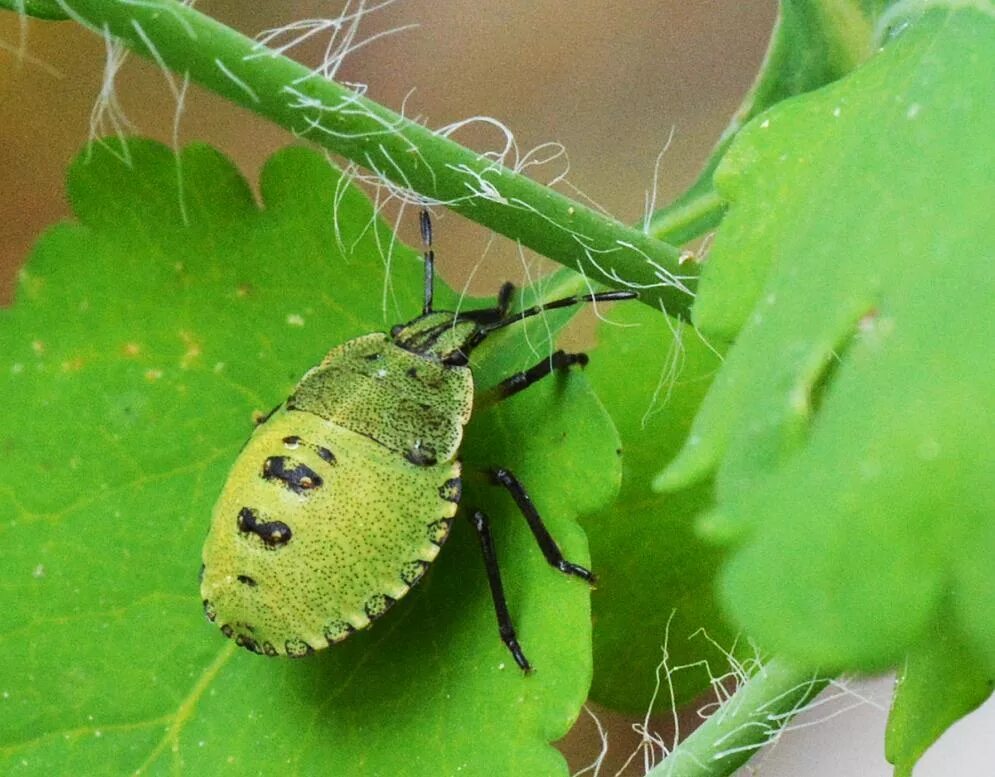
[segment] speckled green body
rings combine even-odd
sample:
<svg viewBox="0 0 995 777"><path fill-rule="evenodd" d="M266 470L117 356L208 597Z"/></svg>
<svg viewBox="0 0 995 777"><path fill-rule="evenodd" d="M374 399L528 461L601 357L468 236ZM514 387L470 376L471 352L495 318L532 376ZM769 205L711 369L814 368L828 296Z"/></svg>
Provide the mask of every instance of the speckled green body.
<svg viewBox="0 0 995 777"><path fill-rule="evenodd" d="M302 656L340 640L379 617L420 578L446 538L460 498L460 464L456 457L472 407L473 381L468 367L445 363L438 358L442 336L435 334L426 353L412 350L412 339L438 325L423 319L393 335L369 334L332 349L323 362L306 374L287 401L259 426L239 455L217 503L203 553L202 597L207 616L240 645L261 654Z"/></svg>

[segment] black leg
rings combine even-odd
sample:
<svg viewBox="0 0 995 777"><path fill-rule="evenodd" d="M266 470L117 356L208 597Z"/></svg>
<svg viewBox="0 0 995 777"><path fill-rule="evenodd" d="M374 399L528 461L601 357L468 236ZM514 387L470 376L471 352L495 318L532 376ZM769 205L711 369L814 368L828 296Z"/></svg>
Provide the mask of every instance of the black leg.
<svg viewBox="0 0 995 777"><path fill-rule="evenodd" d="M521 391L550 374L555 370L566 369L575 364L586 365L588 361L587 355L583 353L568 353L558 350L529 369L511 376L500 383L495 389L498 399L506 398Z"/></svg>
<svg viewBox="0 0 995 777"><path fill-rule="evenodd" d="M568 561L563 556L558 546L545 526L529 495L514 475L507 470L498 468L490 472L493 482L506 488L516 503L526 520L547 562L562 572L582 578L593 585L596 581L595 577L588 569Z"/></svg>
<svg viewBox="0 0 995 777"><path fill-rule="evenodd" d="M497 320L504 319L507 315L515 290L515 286L510 282L505 281L500 288L497 297L497 307L496 305Z"/></svg>
<svg viewBox="0 0 995 777"><path fill-rule="evenodd" d="M424 294L423 315L432 312L433 306L434 280L434 252L432 248L432 231L431 220L427 209L423 207L420 213L420 226L424 252Z"/></svg>
<svg viewBox="0 0 995 777"><path fill-rule="evenodd" d="M478 535L490 586L501 638L511 653L519 667L526 672L531 672L532 668L521 649L509 613L501 579L496 553L490 530L489 519L483 512L476 510L472 516L472 521Z"/></svg>
<svg viewBox="0 0 995 777"><path fill-rule="evenodd" d="M514 285L509 282L505 282L498 291L496 307L473 310L461 311L459 315L460 320L472 321L482 326L487 326L503 319L507 314L515 289Z"/></svg>

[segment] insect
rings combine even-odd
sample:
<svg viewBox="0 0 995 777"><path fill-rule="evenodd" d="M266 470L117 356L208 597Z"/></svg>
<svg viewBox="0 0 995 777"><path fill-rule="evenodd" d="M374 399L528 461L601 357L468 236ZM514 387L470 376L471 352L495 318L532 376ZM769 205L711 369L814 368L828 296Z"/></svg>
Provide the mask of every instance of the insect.
<svg viewBox="0 0 995 777"><path fill-rule="evenodd" d="M461 464L458 457L464 427L471 415L474 387L468 356L490 333L548 310L588 301L625 300L637 295L628 291L611 291L568 297L510 314L513 285L503 284L494 308L456 312L433 310L434 268L431 221L423 209L420 222L424 251L424 305L421 315L384 333L362 335L332 349L322 362L306 373L288 398L259 423L235 461L215 507L203 552L201 591L206 616L241 647L263 655L300 657L341 641L380 617L421 578L448 536L461 498ZM520 646L508 610L487 514L474 508L470 516L480 542L502 640L522 670L532 669ZM593 583L591 571L565 560L521 482L507 469L490 471L491 482L506 488L524 516L547 562L562 572ZM494 389L496 400L511 396L556 371L587 363L586 354L557 351L531 368L508 377Z"/></svg>

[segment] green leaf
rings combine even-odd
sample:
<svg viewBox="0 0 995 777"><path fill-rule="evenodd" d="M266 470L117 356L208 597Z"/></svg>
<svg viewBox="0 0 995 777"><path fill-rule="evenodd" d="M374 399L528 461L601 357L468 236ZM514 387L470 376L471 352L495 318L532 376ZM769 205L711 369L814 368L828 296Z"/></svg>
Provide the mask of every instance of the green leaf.
<svg viewBox="0 0 995 777"><path fill-rule="evenodd" d="M995 377L991 266L995 236L990 210L995 197L995 97L989 76L995 71L995 18L971 6L933 10L911 25L859 71L818 93L786 102L750 125L731 150L717 180L733 207L719 234L701 284L695 319L708 338L737 338L697 417L688 443L657 484L672 488L716 474L717 509L702 527L714 537L738 546L721 577L721 597L735 620L766 647L803 666L870 671L896 662L929 636L945 609L986 666L995 666L995 513Z"/></svg>
<svg viewBox="0 0 995 777"><path fill-rule="evenodd" d="M894 764L896 777L910 777L914 765L930 745L953 723L983 703L992 692L995 675L984 668L984 663L951 623L937 623L929 635L913 648L899 676L895 697L889 717L885 743L887 759Z"/></svg>
<svg viewBox="0 0 995 777"><path fill-rule="evenodd" d="M69 191L80 224L58 224L43 237L24 272L16 306L0 315L0 397L5 408L0 434L6 464L0 477L3 619L0 683L0 772L29 774L313 774L336 770L356 774L566 774L563 758L547 744L567 731L585 698L591 670L588 586L549 568L506 495L468 485L464 499L491 513L512 614L536 673L523 677L500 642L475 535L463 520L424 581L371 629L304 661L268 659L238 650L203 619L197 584L200 550L214 500L257 412L266 412L284 398L299 377L335 343L419 314L421 262L377 221L367 200L315 153L294 147L274 156L262 171L260 208L247 184L224 157L205 147L188 147L179 162L161 145L136 140L94 149L71 168ZM574 522L577 511L601 509L619 478L614 429L579 373L544 383L475 418L468 432L467 468L492 461L512 468L526 484L567 556L586 563L585 537ZM523 328L511 327L478 364L485 385L508 349L522 365L538 359L520 346Z"/></svg>
<svg viewBox="0 0 995 777"><path fill-rule="evenodd" d="M649 488L660 459L677 452L720 359L691 329L641 305L617 305L608 314L609 322L599 326L599 348L585 372L616 424L622 439L623 480L619 498L611 507L584 520L600 581L593 598L595 674L591 697L604 705L631 712L645 712L657 684L656 669L666 655L667 678L655 699L658 711L688 702L709 687L710 674L701 661L709 661L712 678L728 672L728 658L718 649L732 650L735 640L720 616L712 587L722 553L696 536L692 523L697 514L711 506L711 484L699 485L674 494L658 495Z"/></svg>

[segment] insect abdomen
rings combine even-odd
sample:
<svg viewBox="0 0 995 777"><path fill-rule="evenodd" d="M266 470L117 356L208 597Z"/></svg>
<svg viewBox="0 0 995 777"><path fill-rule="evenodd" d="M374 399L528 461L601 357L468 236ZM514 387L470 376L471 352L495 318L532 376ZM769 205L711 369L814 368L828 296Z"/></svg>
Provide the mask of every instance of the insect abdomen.
<svg viewBox="0 0 995 777"><path fill-rule="evenodd" d="M415 463L367 437L307 412L281 409L257 429L237 459L215 508L204 554L202 593L207 613L224 632L249 649L272 655L305 655L368 625L410 589L435 557L448 532L459 499L459 462L453 461L427 466Z"/></svg>

